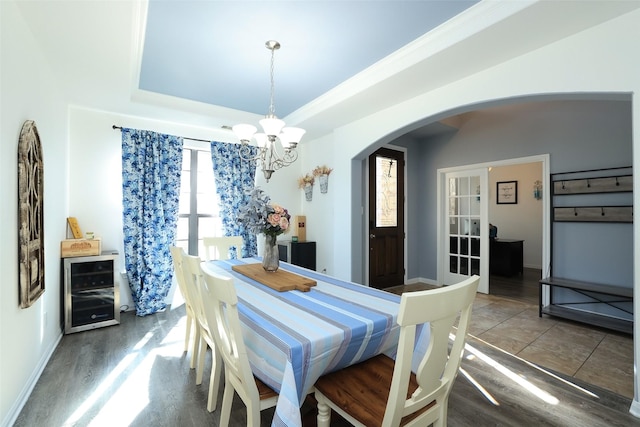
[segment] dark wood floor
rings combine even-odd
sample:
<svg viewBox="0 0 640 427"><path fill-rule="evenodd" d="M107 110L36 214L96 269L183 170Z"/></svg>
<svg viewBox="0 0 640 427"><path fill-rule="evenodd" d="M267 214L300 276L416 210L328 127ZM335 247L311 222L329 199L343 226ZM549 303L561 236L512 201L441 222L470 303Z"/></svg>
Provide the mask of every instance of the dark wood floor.
<svg viewBox="0 0 640 427"><path fill-rule="evenodd" d="M189 357L183 353L184 311L183 306L143 318L123 312L120 325L64 336L16 421L14 427L51 426L154 426L219 426L219 411L209 413L206 409L209 367L207 362L203 384L196 387L194 370L189 370ZM449 404L449 426L640 426L640 421L629 414L630 400L611 392L545 371L479 340L470 337L468 342L473 350L463 360L461 373L455 383ZM231 426L243 426L247 422L244 407L236 396L232 413ZM305 426L313 426L315 407L306 403L302 410L307 414ZM270 425L273 409L262 412L262 426ZM341 426L342 422L336 420L332 425Z"/></svg>
<svg viewBox="0 0 640 427"><path fill-rule="evenodd" d="M523 273L507 277L505 276L491 275L489 279L489 294L522 302L528 304L539 305L539 281L541 278L541 270L530 268L524 268ZM399 294L403 292L434 288L438 286L421 283L415 283L413 284L396 286L384 289L387 291Z"/></svg>
<svg viewBox="0 0 640 427"><path fill-rule="evenodd" d="M541 278L541 270L530 268L524 268L523 274L509 277L491 275L489 281L489 294L512 299L523 302L536 305L539 305L539 281Z"/></svg>

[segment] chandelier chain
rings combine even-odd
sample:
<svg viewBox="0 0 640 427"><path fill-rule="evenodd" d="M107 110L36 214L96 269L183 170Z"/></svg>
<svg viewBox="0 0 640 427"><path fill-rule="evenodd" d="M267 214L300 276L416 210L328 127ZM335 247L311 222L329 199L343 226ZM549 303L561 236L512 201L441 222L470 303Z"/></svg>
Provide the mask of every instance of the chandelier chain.
<svg viewBox="0 0 640 427"><path fill-rule="evenodd" d="M270 79L270 100L269 115L275 116L274 91L275 93L274 74L274 68L275 70L274 64L275 50L273 47L271 50Z"/></svg>

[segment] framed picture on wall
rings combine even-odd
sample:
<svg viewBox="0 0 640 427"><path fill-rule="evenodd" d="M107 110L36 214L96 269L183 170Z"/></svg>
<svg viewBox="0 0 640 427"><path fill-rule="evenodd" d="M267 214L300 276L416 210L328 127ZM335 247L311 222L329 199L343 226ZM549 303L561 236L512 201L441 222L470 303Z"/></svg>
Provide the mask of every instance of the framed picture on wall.
<svg viewBox="0 0 640 427"><path fill-rule="evenodd" d="M497 204L517 204L517 181L504 181L500 182L497 182L497 187L496 191L497 199Z"/></svg>

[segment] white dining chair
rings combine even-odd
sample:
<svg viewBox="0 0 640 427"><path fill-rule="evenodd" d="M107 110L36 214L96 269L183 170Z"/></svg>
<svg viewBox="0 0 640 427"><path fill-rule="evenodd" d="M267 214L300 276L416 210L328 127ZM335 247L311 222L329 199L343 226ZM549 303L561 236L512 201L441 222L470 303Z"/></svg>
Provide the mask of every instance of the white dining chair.
<svg viewBox="0 0 640 427"><path fill-rule="evenodd" d="M370 427L379 426L389 427L404 426L446 426L448 399L454 381L458 373L465 344L473 304L479 281L479 276L473 276L459 283L435 289L402 294L397 322L401 328L396 361L382 354L366 361L323 376L315 383L315 395L318 407L317 427L329 427L332 409L353 425ZM416 374L411 371L417 325L429 322L430 332L429 345L418 366ZM454 322L460 316L454 341L449 352L449 338Z"/></svg>
<svg viewBox="0 0 640 427"><path fill-rule="evenodd" d="M240 258L243 242L242 236L226 236L224 237L204 237L203 242L205 250L205 259L208 261L216 259L221 260L229 259L230 250L233 246L235 248L236 258Z"/></svg>
<svg viewBox="0 0 640 427"><path fill-rule="evenodd" d="M180 291L184 300L186 315L186 325L184 345L184 352L191 351L190 366L191 370L196 367L197 351L197 347L199 338L197 321L195 317L191 295L189 293L186 285L183 267L183 255L185 254L183 249L175 246L171 246L170 250L173 262L174 270L174 275ZM191 343L191 349L188 348Z"/></svg>
<svg viewBox="0 0 640 427"><path fill-rule="evenodd" d="M211 348L211 369L207 405L207 409L210 413L215 410L217 405L217 398L222 372L222 361L211 331L213 326L209 323L205 314L201 291L203 280L202 271L200 265L202 261L199 257L183 254L183 268L185 273L186 283L188 290L194 297L194 312L198 327L199 337L197 356L196 377L196 385L202 384L205 359L207 348Z"/></svg>
<svg viewBox="0 0 640 427"><path fill-rule="evenodd" d="M201 293L205 312L209 323L213 325L213 336L224 361L225 375L225 385L219 426L229 426L230 415L234 392L238 394L247 407L247 427L260 427L260 412L265 409L273 407L277 404L278 394L253 375L243 338L237 305L238 300L234 284L232 279L214 274L203 267L204 279L204 285Z"/></svg>

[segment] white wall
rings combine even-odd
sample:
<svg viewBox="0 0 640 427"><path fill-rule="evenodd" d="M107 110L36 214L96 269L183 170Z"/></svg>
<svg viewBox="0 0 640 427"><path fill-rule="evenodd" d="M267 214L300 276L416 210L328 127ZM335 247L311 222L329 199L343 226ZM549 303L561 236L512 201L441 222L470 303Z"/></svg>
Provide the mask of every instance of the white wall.
<svg viewBox="0 0 640 427"><path fill-rule="evenodd" d="M61 336L60 283L60 242L64 237L67 212L67 104L58 89L58 82L51 72L14 4L2 1L0 5L0 39L2 56L0 76L0 199L4 201L0 213L0 354L0 426L9 424L12 416L26 398ZM30 308L19 309L18 270L17 145L21 127L26 120L35 120L42 145L44 168L45 292Z"/></svg>
<svg viewBox="0 0 640 427"><path fill-rule="evenodd" d="M314 146L325 147L312 156L303 154L301 158L301 176L312 171L315 167L325 165L334 169L329 176L327 193L321 193L319 183L315 183L312 201L305 201L303 190L298 190L301 198L301 212L306 216L307 224L307 241L316 241L316 271L332 274L333 259L331 255L333 251L334 227L331 221L336 211L341 212L342 208L333 204L333 194L349 184L342 176L345 171L336 171L334 160L336 156L332 149L333 145L329 143L331 138L313 141ZM346 249L342 249L339 254L346 257L350 256ZM306 142L303 146L303 152L306 153ZM346 222L348 217L344 216L341 221Z"/></svg>
<svg viewBox="0 0 640 427"><path fill-rule="evenodd" d="M512 166L500 166L492 168L489 173L489 221L498 227L498 238L524 240L523 248L524 267L542 269L542 221L543 213L542 200L536 200L533 196L533 183L537 180L542 181L542 163L526 163ZM518 193L517 204L496 204L496 183L500 181L518 181Z"/></svg>

